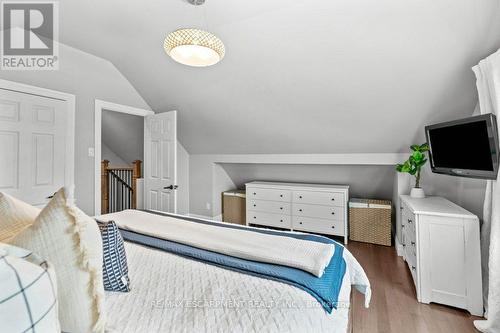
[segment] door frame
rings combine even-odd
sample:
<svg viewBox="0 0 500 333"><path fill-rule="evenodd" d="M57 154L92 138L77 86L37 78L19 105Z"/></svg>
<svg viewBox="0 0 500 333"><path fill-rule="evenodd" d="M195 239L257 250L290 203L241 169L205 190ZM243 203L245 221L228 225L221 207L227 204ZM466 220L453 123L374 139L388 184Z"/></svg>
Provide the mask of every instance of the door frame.
<svg viewBox="0 0 500 333"><path fill-rule="evenodd" d="M152 111L114 103L96 99L95 102L95 131L94 154L95 166L94 175L95 179L94 202L94 212L95 216L101 215L101 172L102 144L101 131L102 133L102 110L134 115L144 117L156 114Z"/></svg>
<svg viewBox="0 0 500 333"><path fill-rule="evenodd" d="M76 101L75 95L45 88L7 80L0 79L0 89L43 97L51 99L61 100L67 103L67 122L65 156L65 186L69 187L74 186L75 172L75 123Z"/></svg>

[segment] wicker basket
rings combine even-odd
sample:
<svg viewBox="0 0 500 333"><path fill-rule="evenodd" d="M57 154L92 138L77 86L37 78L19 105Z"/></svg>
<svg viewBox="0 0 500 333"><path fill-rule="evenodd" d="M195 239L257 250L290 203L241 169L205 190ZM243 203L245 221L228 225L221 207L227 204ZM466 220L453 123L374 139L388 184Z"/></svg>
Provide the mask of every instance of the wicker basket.
<svg viewBox="0 0 500 333"><path fill-rule="evenodd" d="M364 242L388 246L391 246L391 219L392 203L388 200L351 199L349 203L349 238L354 241Z"/></svg>

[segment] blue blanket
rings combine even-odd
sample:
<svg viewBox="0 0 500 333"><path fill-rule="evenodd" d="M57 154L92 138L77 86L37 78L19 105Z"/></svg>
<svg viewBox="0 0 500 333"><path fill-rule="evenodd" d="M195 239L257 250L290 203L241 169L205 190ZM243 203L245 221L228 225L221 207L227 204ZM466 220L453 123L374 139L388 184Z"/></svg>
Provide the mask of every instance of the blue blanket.
<svg viewBox="0 0 500 333"><path fill-rule="evenodd" d="M328 238L309 234L295 234L263 229L250 229L232 224L214 224L210 222L193 218L154 212L149 213L179 218L192 222L214 225L223 228L232 228L243 229L248 232L256 232L331 244L335 246L334 255L321 278L299 269L278 265L253 261L234 257L182 244L122 229L120 229L125 240L159 249L200 261L236 271L289 284L306 291L316 299L328 313L337 308L338 298L346 269L346 265L343 255L343 246Z"/></svg>

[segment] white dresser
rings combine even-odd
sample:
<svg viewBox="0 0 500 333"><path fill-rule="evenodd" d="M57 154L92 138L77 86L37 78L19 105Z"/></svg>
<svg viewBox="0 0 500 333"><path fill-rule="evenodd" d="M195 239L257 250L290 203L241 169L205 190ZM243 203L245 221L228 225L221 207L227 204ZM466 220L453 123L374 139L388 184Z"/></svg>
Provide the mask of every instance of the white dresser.
<svg viewBox="0 0 500 333"><path fill-rule="evenodd" d="M453 203L441 197L429 197L422 199L415 199L403 194L400 198L401 223L402 231L403 257L407 263L416 286L417 298L419 302L426 303L434 302L465 309L474 315L483 316L479 221L478 217Z"/></svg>
<svg viewBox="0 0 500 333"><path fill-rule="evenodd" d="M254 181L246 184L246 221L247 225L251 224L323 234L342 236L347 245L348 233L348 219L347 204L349 196L349 187L344 185L328 185L293 183L267 182Z"/></svg>

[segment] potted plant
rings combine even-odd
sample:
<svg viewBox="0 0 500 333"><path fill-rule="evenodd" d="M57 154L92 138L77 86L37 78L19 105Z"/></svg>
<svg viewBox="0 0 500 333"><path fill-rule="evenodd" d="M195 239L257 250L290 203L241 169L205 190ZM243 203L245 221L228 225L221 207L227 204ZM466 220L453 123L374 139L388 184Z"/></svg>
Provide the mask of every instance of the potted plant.
<svg viewBox="0 0 500 333"><path fill-rule="evenodd" d="M415 177L415 186L411 190L410 196L414 198L424 198L425 196L424 190L420 187L421 169L427 161L425 154L429 149L428 143L426 143L419 145L412 145L411 147L412 153L408 159L402 164L398 164L395 169L399 172L408 173Z"/></svg>

